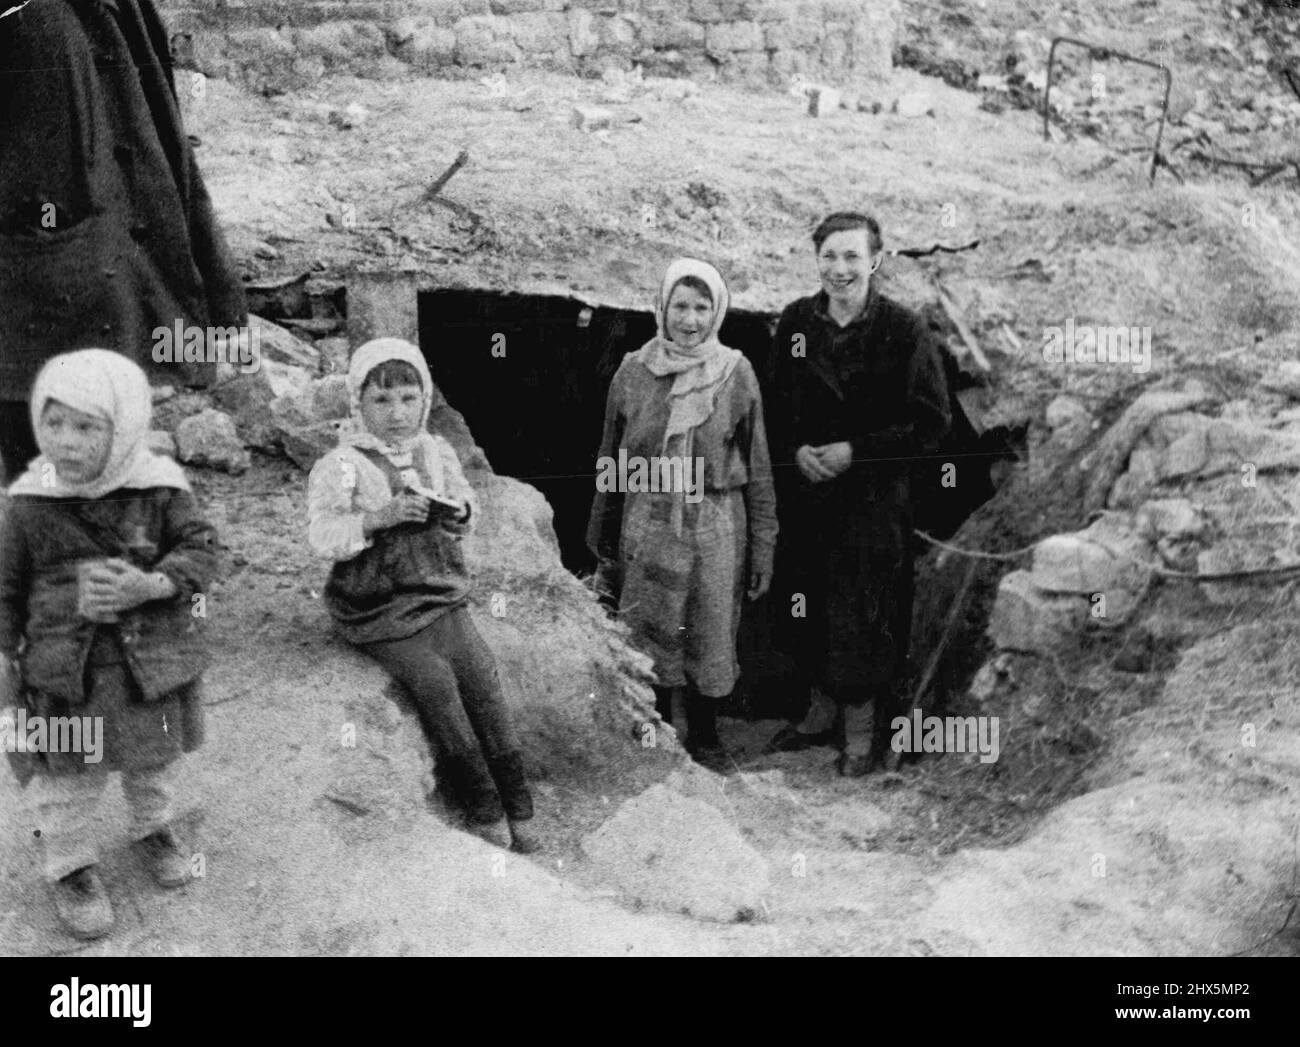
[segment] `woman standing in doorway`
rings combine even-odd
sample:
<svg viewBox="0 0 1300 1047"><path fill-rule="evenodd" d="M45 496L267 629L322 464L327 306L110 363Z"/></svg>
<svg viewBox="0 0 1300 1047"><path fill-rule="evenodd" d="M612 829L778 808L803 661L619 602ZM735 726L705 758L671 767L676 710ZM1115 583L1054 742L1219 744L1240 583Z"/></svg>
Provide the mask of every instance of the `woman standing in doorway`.
<svg viewBox="0 0 1300 1047"><path fill-rule="evenodd" d="M776 331L769 382L774 459L781 468L781 538L776 603L803 611L786 619L787 643L812 700L806 716L771 739L772 751L795 751L844 739L838 768L845 776L861 776L883 765L892 719L901 712L913 606L911 476L915 463L934 453L950 425L949 397L941 359L920 316L880 293L875 275L884 258L881 229L872 215L838 211L822 221L812 235L821 291L791 303L782 314Z"/></svg>
<svg viewBox="0 0 1300 1047"><path fill-rule="evenodd" d="M597 475L610 475L618 461L618 484L598 483L587 532L587 544L606 568L615 563L621 572L620 614L632 629L634 642L655 660L657 711L668 722L686 720L688 750L703 763L720 766L725 757L715 723L720 700L731 694L739 673L735 645L744 593L757 600L769 587L777 529L775 503L759 387L752 366L739 351L722 345L717 337L730 303L726 285L715 267L701 261L681 258L667 267L656 304L658 335L623 360L610 385Z"/></svg>

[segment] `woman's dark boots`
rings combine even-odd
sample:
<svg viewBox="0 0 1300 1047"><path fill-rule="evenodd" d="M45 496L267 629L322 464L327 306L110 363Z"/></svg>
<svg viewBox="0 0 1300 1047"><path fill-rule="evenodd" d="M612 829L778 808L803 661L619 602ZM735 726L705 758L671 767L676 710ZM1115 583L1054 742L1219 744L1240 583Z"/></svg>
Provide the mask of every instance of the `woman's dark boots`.
<svg viewBox="0 0 1300 1047"><path fill-rule="evenodd" d="M722 770L727 764L727 755L717 732L717 713L721 699L701 695L693 686L669 687L654 685L656 711L664 722L675 726L679 734L685 733L684 747L696 762L715 770Z"/></svg>
<svg viewBox="0 0 1300 1047"><path fill-rule="evenodd" d="M810 692L811 702L807 713L799 725L785 725L770 741L766 749L767 753L800 751L813 747L833 744L837 733L836 729L840 716L840 711L835 702L819 688L813 687Z"/></svg>
<svg viewBox="0 0 1300 1047"><path fill-rule="evenodd" d="M728 755L722 744L717 727L717 713L721 702L720 698L701 695L692 685L686 692L687 751L698 763L712 770L721 771L727 767Z"/></svg>

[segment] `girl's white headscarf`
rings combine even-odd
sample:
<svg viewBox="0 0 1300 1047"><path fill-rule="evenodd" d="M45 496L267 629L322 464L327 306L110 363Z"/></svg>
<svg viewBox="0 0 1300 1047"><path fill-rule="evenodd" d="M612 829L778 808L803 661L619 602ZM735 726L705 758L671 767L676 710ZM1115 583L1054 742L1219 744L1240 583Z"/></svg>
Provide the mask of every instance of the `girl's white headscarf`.
<svg viewBox="0 0 1300 1047"><path fill-rule="evenodd" d="M151 388L142 369L125 355L104 349L87 348L52 357L44 366L35 380L31 400L32 428L39 434L40 421L49 402L56 400L72 408L112 423L111 449L101 475L83 483L67 483L44 454L33 460L24 474L9 488L10 494L62 498L97 499L117 489L164 487L191 490L183 472L175 460L149 451L146 441L152 414Z"/></svg>
<svg viewBox="0 0 1300 1047"><path fill-rule="evenodd" d="M351 411L351 415L340 429L340 445L379 451L398 464L405 457L409 465L409 456L427 429L427 425L432 403L433 382L426 361L418 348L405 340L393 338L379 338L365 343L356 350L351 360L347 377ZM392 445L367 430L361 416L361 393L367 377L376 367L391 360L399 360L410 364L418 375L423 395L423 402L419 430L415 435Z"/></svg>

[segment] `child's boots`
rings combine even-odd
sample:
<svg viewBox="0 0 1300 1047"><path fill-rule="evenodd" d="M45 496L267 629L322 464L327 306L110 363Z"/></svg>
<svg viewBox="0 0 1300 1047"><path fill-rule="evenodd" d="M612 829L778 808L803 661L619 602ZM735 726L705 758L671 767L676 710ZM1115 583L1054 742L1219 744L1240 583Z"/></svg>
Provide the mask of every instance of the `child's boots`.
<svg viewBox="0 0 1300 1047"><path fill-rule="evenodd" d="M470 832L487 842L503 849L510 849L513 841L510 823L504 818L499 818L491 821L477 822L468 817L466 826Z"/></svg>
<svg viewBox="0 0 1300 1047"><path fill-rule="evenodd" d="M76 871L51 884L51 891L57 916L69 933L80 940L95 940L111 932L114 922L114 916L110 900L93 864Z"/></svg>
<svg viewBox="0 0 1300 1047"><path fill-rule="evenodd" d="M174 831L169 825L138 842L137 846L151 875L157 884L165 888L179 887L189 882L191 875L191 862Z"/></svg>
<svg viewBox="0 0 1300 1047"><path fill-rule="evenodd" d="M489 758L489 768L496 783L506 812L513 849L520 853L534 853L542 848L542 842L530 825L534 815L534 808L521 753L514 752L502 757Z"/></svg>

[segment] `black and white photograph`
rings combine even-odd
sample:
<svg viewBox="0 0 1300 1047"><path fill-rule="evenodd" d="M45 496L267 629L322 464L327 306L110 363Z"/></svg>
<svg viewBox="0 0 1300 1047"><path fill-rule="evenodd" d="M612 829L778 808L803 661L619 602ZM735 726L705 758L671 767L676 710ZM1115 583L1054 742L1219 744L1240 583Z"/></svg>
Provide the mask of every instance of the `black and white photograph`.
<svg viewBox="0 0 1300 1047"><path fill-rule="evenodd" d="M1060 985L1052 1022L1085 1005L1105 1030L1164 1021L1251 1029L1278 1004L1246 960L1300 956L1300 3L1253 0L0 0L0 954L39 976L35 1014L169 1029L151 961L223 959L219 980L247 978L245 959L345 958L339 978L369 979L371 958L576 957L961 958L942 981L995 976L985 960L1085 959L1094 987Z"/></svg>

